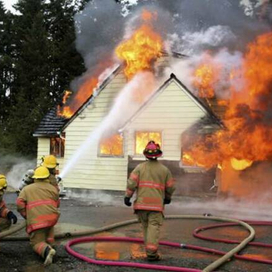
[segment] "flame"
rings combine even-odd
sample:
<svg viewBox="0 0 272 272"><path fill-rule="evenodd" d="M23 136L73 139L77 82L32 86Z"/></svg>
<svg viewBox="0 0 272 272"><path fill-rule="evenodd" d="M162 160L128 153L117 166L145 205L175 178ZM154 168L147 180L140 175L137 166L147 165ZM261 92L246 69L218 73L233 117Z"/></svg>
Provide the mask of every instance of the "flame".
<svg viewBox="0 0 272 272"><path fill-rule="evenodd" d="M231 158L231 165L235 170L240 171L245 169L251 166L253 162L254 161L244 160L245 159L239 160L235 158Z"/></svg>
<svg viewBox="0 0 272 272"><path fill-rule="evenodd" d="M72 113L69 110L67 111L66 107L65 107L58 105L57 110L57 115L60 116L68 118L70 117ZM70 96L71 96L72 92L68 90L67 89L64 93L62 101L62 104L65 105Z"/></svg>
<svg viewBox="0 0 272 272"><path fill-rule="evenodd" d="M135 30L132 36L128 39L120 43L116 49L115 52L118 58L125 61L126 66L124 70L127 79L131 79L135 74L141 71L147 70L151 70L152 65L152 61L153 61L162 55L161 50L162 52L163 44L162 39L159 34L157 34L147 22L152 19L156 19L155 13L151 13L145 10L142 14L142 18L144 22L139 28Z"/></svg>
<svg viewBox="0 0 272 272"><path fill-rule="evenodd" d="M98 83L98 78L94 77L87 80L82 84L77 92L72 98L70 105L61 106L63 107L58 106L58 110L57 112L58 116L61 116L66 118L70 118L86 100L87 99L92 95L95 88L97 87ZM70 97L71 93L70 91L70 94L66 94L66 91L65 94L63 98L63 104L66 104L68 98Z"/></svg>
<svg viewBox="0 0 272 272"><path fill-rule="evenodd" d="M194 71L193 76L194 80L193 81L193 86L197 89L199 93L198 94L199 97L212 98L215 96L214 85L219 81L220 77L219 78L220 74L221 67L213 61L211 56L207 53L204 55L204 59L196 70Z"/></svg>
<svg viewBox="0 0 272 272"><path fill-rule="evenodd" d="M143 154L143 152L148 142L152 140L154 141L161 146L161 133L159 132L136 132L136 154Z"/></svg>
<svg viewBox="0 0 272 272"><path fill-rule="evenodd" d="M272 32L259 36L255 41L248 45L247 51L244 57L243 67L241 69L241 74L245 83L238 91L235 86L230 84L231 98L229 101L227 110L223 120L225 125L226 129L218 131L213 134L204 136L198 136L195 142L184 148L186 156L192 157L190 163L208 168L212 167L225 160L231 160L233 157L242 162L260 161L271 160L272 156L272 124L270 111L272 107L271 85L272 81L272 71L271 67L272 53Z"/></svg>
<svg viewBox="0 0 272 272"><path fill-rule="evenodd" d="M100 154L102 155L121 156L123 155L123 139L122 135L118 134L115 134L108 138L102 140L100 144Z"/></svg>

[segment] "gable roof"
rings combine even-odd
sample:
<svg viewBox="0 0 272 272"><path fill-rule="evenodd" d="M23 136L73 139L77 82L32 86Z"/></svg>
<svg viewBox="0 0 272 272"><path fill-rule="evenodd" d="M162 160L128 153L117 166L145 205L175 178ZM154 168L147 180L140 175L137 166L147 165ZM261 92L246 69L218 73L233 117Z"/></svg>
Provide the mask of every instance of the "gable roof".
<svg viewBox="0 0 272 272"><path fill-rule="evenodd" d="M150 104L152 100L173 82L176 82L183 90L193 101L196 104L205 112L210 121L219 125L219 126L223 126L221 120L217 117L206 103L189 91L189 89L174 75L176 74L171 73L170 78L166 80L160 88L152 94L149 98L124 124L122 128L119 129L120 132L124 130L130 122L131 123L140 113L140 112L146 108L148 104Z"/></svg>
<svg viewBox="0 0 272 272"><path fill-rule="evenodd" d="M113 71L101 84L95 92L95 93L90 95L85 101L70 118L67 118L57 115L57 107L55 107L48 112L42 120L38 127L33 134L34 137L43 137L56 136L60 134L68 125L92 103L95 97L99 95L101 91L105 88L122 67L124 65L118 65ZM173 81L180 85L184 91L203 111L207 113L211 120L212 120L220 126L224 128L224 126L220 118L217 117L212 110L210 105L207 104L205 100L197 97L172 73L169 79L164 82L164 83L140 108L124 125L121 130L144 108L149 102L152 98L165 88ZM178 53L172 52L172 56L175 58L185 58L188 56ZM169 56L169 54L163 52L163 56Z"/></svg>

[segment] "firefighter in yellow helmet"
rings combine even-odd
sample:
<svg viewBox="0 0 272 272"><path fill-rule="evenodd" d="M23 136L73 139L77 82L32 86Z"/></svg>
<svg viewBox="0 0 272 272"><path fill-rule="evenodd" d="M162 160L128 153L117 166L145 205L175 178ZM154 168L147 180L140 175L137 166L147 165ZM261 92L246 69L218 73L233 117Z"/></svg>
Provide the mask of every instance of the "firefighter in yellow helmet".
<svg viewBox="0 0 272 272"><path fill-rule="evenodd" d="M60 177L56 177L57 171L57 166L59 165L55 156L53 155L48 155L42 158L42 166L46 167L49 170L50 174L49 179L51 184L57 188L59 191L59 187L58 184L61 180L61 178Z"/></svg>
<svg viewBox="0 0 272 272"><path fill-rule="evenodd" d="M54 226L58 221L60 214L58 209L59 205L59 194L57 189L50 184L49 178L50 174L48 169L44 166L40 166L35 169L33 179L34 177L34 183L23 188L17 199L17 210L26 220L27 227L26 230L30 237L30 242L35 252L44 258L44 266L51 264L56 251L52 247L54 243Z"/></svg>
<svg viewBox="0 0 272 272"><path fill-rule="evenodd" d="M11 224L11 223L16 224L17 222L17 218L15 214L7 208L5 203L3 200L3 196L7 188L7 183L5 175L0 174L0 232L5 230L9 228Z"/></svg>
<svg viewBox="0 0 272 272"><path fill-rule="evenodd" d="M163 212L165 204L170 204L172 195L175 189L174 184L174 180L169 169L162 164L156 159L162 155L161 147L153 141L149 141L143 153L148 160L138 165L131 173L127 183L127 187L124 202L126 206L131 206L130 198L131 198L136 190L137 194L133 207L142 225L145 244L145 248L148 261L157 261L162 258L158 252L160 229L163 222Z"/></svg>

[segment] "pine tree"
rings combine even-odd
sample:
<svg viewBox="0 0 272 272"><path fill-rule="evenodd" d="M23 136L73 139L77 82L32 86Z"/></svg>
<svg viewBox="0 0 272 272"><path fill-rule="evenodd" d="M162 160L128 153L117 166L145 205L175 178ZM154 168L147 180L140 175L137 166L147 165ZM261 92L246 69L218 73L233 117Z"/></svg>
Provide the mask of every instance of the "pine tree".
<svg viewBox="0 0 272 272"><path fill-rule="evenodd" d="M14 26L16 30L16 48L18 56L15 60L15 71L14 88L16 92L15 98L12 104L9 121L7 125L7 132L9 135L9 140L11 151L20 152L24 154L35 154L36 148L36 144L32 134L43 116L53 104L53 100L50 96L50 80L48 76L50 74L48 62L49 56L49 48L44 16L45 4L43 0L21 0L15 6L16 10L20 12L20 15L17 15L14 21Z"/></svg>
<svg viewBox="0 0 272 272"><path fill-rule="evenodd" d="M51 41L50 46L51 53L50 56L51 73L52 79L51 78L52 90L55 96L56 97L60 97L64 90L69 88L70 82L76 77L82 74L84 70L83 60L76 50L75 45L76 36L75 38L74 16L77 10L73 4L74 0L51 0L47 7L47 14L48 34Z"/></svg>

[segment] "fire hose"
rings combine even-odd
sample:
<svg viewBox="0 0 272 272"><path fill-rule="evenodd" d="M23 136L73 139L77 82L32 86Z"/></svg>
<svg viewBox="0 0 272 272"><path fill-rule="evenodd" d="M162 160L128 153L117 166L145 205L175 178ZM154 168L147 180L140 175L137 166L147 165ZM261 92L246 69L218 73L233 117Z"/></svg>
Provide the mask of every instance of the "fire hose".
<svg viewBox="0 0 272 272"><path fill-rule="evenodd" d="M12 227L12 228L9 229L5 231L1 232L0 233L0 240L3 240L3 238L19 231L26 227L26 223L25 221L23 222L22 223Z"/></svg>
<svg viewBox="0 0 272 272"><path fill-rule="evenodd" d="M194 236L201 239L219 242L238 244L235 248L228 252L225 252L208 248L184 244L169 242L160 242L161 245L202 251L223 256L208 266L203 271L207 272L209 271L213 271L227 261L233 257L239 259L263 263L272 264L272 260L267 260L237 255L238 252L248 245L267 247L272 247L272 244L267 244L254 242L250 242L254 238L255 232L253 228L248 223L256 225L272 225L272 222L254 221L245 222L233 219L209 216L209 217L204 216L184 215L174 215L170 216L166 216L166 219L199 219L221 221L231 222L230 223L216 224L198 228L193 232ZM67 251L74 256L87 262L94 264L117 266L125 266L168 271L181 271L194 272L202 270L195 269L157 265L145 264L126 262L102 261L91 259L76 252L70 246L80 243L86 243L96 241L108 241L110 242L115 241L126 242L143 243L142 239L135 238L113 237L84 237L79 239L75 239L68 242L66 246ZM199 233L208 229L231 226L235 226L236 225L240 225L246 228L251 234L241 242L231 240L212 238L201 235ZM55 239L65 239L73 237L77 237L96 234L133 224L138 223L138 220L134 219L117 223L93 230L85 231L60 233L56 235ZM23 241L28 240L28 237L7 237L1 239L5 241ZM5 236L11 234L6 232Z"/></svg>
<svg viewBox="0 0 272 272"><path fill-rule="evenodd" d="M166 219L199 219L230 222L238 224L246 228L250 232L249 236L239 243L240 244L225 254L220 258L206 267L206 268L202 270L186 268L169 266L157 265L145 264L128 262L112 261L101 261L92 259L77 252L72 249L71 250L71 246L76 244L92 242L93 241L113 241L132 242L143 243L142 239L133 238L115 237L85 237L71 240L66 244L66 248L67 252L76 257L82 260L93 264L113 266L135 267L139 268L160 270L167 271L175 271L198 272L202 271L207 272L213 271L224 263L230 259L237 253L243 249L250 241L254 239L255 233L254 229L248 224L244 222L239 220L226 218L209 216L209 217L204 216L186 215L173 215L171 216L166 216ZM160 242L160 244L173 247L184 248L185 246L181 244L177 243L167 242ZM130 225L139 221L136 220L130 220ZM126 220L123 224L128 225ZM198 248L201 249L201 247Z"/></svg>

